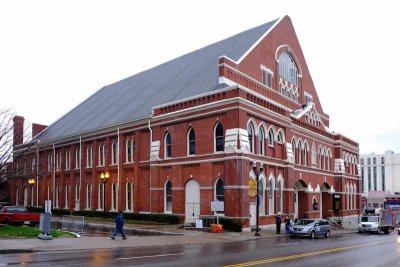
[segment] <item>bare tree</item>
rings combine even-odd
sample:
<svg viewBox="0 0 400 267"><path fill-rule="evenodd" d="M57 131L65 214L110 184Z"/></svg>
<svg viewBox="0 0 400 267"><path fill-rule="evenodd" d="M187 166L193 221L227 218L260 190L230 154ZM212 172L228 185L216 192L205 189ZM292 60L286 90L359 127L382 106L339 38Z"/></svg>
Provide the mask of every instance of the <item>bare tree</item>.
<svg viewBox="0 0 400 267"><path fill-rule="evenodd" d="M13 177L15 173L14 170L14 166L13 162L16 162L17 158L22 157L24 156L24 152L18 154L16 158L13 152L13 145L14 139L13 132L14 126L13 119L15 114L9 109L4 109L0 108L0 191L7 191L7 186L9 186L7 182L9 178ZM22 142L21 143L28 141L28 137L26 135L27 131L27 127L24 127L24 136L20 137ZM3 193L0 198L5 197Z"/></svg>

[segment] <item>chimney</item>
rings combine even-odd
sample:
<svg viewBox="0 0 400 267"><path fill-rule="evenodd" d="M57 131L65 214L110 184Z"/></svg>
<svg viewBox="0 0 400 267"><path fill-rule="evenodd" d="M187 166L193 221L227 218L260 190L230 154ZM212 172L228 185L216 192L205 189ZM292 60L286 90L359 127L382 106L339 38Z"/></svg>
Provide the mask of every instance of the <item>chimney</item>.
<svg viewBox="0 0 400 267"><path fill-rule="evenodd" d="M23 143L24 137L24 117L20 116L14 116L13 119L14 126L13 127L13 146L20 145Z"/></svg>
<svg viewBox="0 0 400 267"><path fill-rule="evenodd" d="M32 124L32 138L33 138L40 133L49 126L33 123Z"/></svg>

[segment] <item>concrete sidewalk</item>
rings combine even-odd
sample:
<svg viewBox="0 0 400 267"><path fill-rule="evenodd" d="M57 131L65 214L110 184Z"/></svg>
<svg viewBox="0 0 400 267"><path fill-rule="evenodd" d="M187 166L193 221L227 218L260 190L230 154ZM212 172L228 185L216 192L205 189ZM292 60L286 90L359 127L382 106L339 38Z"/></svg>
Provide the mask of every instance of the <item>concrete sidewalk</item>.
<svg viewBox="0 0 400 267"><path fill-rule="evenodd" d="M283 234L276 234L274 230L270 229L261 231L261 237L255 237L254 232L243 232L239 233L225 232L218 234L203 231L189 230L185 230L176 225L137 225L127 224L126 228L142 229L144 231L154 231L171 233L168 235L132 236L127 235L127 240L123 240L119 235L114 241L109 236L103 237L88 237L84 236L80 238L56 238L52 240L30 239L6 239L0 240L0 254L11 253L54 251L97 249L107 249L121 247L121 248L136 247L161 246L179 244L183 245L211 243L236 242L240 241L269 238L276 238L285 239L290 238ZM355 231L341 230L333 230L331 234L342 234L355 233ZM104 223L111 227L114 223Z"/></svg>

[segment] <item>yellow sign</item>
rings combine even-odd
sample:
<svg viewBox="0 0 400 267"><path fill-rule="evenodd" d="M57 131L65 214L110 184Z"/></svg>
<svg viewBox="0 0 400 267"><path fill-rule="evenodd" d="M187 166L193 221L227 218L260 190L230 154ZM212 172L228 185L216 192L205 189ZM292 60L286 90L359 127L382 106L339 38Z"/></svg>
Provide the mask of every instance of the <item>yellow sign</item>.
<svg viewBox="0 0 400 267"><path fill-rule="evenodd" d="M257 181L255 180L250 179L248 182L249 190L248 188L248 193L249 197L255 197L257 194Z"/></svg>

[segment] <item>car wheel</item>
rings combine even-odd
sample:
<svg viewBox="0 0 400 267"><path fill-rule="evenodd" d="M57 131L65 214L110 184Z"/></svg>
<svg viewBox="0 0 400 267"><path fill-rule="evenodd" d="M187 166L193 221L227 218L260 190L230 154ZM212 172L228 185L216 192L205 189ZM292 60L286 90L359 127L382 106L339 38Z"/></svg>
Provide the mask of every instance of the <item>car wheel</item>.
<svg viewBox="0 0 400 267"><path fill-rule="evenodd" d="M357 233L362 234L362 231L360 230L357 231L359 232Z"/></svg>
<svg viewBox="0 0 400 267"><path fill-rule="evenodd" d="M330 231L328 230L325 235L325 238L329 238L330 236Z"/></svg>
<svg viewBox="0 0 400 267"><path fill-rule="evenodd" d="M313 231L311 231L310 236L311 239L314 239L315 237L315 232Z"/></svg>
<svg viewBox="0 0 400 267"><path fill-rule="evenodd" d="M9 224L9 220L7 218L5 219L4 220L4 224L8 224L7 225Z"/></svg>

